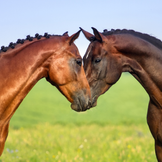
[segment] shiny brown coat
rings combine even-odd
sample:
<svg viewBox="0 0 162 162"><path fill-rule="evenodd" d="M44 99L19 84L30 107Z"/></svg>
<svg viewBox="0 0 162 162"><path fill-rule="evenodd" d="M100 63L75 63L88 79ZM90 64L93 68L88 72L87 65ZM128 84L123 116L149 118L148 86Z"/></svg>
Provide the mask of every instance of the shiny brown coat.
<svg viewBox="0 0 162 162"><path fill-rule="evenodd" d="M95 107L98 97L109 89L112 85L116 83L120 77L122 72L128 72L132 74L140 83L144 87L148 94L150 98L149 107L148 105L147 121L151 132L154 138L155 142L155 150L158 161L162 162L162 42L159 40L151 36L137 32L129 30L116 30L106 31L102 33L98 32L95 28L92 28L95 35L89 33L82 29L83 32L86 38L91 42L84 57L84 67L87 79L89 83L91 89L92 103Z"/></svg>
<svg viewBox="0 0 162 162"><path fill-rule="evenodd" d="M4 147L5 141L7 137L9 124L11 118L14 113L19 105L31 89L41 78L45 77L52 85L56 86L63 95L72 103L71 106L74 110L79 111L84 110L90 107L90 89L83 68L82 64L82 59L79 53L77 48L73 42L78 38L80 31L69 37L67 33L62 36L53 36L46 34L43 38L37 34L35 38L28 36L26 40L18 40L17 45L11 43L10 48L2 47L0 53L0 155L2 154Z"/></svg>

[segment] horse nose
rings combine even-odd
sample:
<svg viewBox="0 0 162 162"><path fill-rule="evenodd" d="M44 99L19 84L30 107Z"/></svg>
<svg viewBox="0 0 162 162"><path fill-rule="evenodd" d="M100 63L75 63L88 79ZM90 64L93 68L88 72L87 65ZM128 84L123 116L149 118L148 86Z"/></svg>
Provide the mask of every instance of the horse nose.
<svg viewBox="0 0 162 162"><path fill-rule="evenodd" d="M80 96L76 97L75 98L72 104L71 103L71 108L76 111L80 112L81 111L86 111L86 110L91 108L92 106L91 98L87 96L79 95Z"/></svg>
<svg viewBox="0 0 162 162"><path fill-rule="evenodd" d="M92 103L91 98L87 97L86 98L82 97L80 99L80 104L79 102L80 106L80 111L85 111L91 108L92 107Z"/></svg>

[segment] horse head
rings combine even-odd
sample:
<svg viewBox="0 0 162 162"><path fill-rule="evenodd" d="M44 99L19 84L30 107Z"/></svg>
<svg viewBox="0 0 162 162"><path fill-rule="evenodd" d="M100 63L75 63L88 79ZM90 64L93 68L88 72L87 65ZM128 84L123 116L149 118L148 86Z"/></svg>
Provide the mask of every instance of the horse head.
<svg viewBox="0 0 162 162"><path fill-rule="evenodd" d="M112 85L117 82L120 77L122 72L121 69L120 57L114 53L118 52L117 51L115 47L113 46L114 38L109 39L101 33L100 33L94 28L92 28L94 33L94 35L86 31L81 28L82 31L85 36L91 43L90 43L85 55L84 56L83 60L84 64L84 68L86 75L88 81L90 86L91 92L92 101L92 105L93 107L97 105L97 100L99 96L107 91L111 86Z"/></svg>
<svg viewBox="0 0 162 162"><path fill-rule="evenodd" d="M70 36L69 37L67 32L62 35L64 36L61 36L61 40L59 43L60 50L58 50L57 55L53 55L53 57L50 57L50 64L47 79L52 85L56 86L61 93L72 103L71 106L75 111L84 111L90 108L91 106L91 99L90 88L87 80L85 74L82 63L82 59L76 46L73 42L77 39L80 33L80 31Z"/></svg>

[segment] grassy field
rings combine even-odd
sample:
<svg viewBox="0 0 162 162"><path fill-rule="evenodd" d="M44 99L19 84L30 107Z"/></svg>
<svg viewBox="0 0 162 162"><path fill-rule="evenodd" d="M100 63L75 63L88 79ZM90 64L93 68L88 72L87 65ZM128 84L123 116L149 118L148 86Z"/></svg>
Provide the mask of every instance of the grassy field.
<svg viewBox="0 0 162 162"><path fill-rule="evenodd" d="M81 161L90 162L152 162L156 161L154 150L154 142L147 125L146 120L147 109L149 98L145 91L137 81L131 76L127 74L123 74L119 82L118 82L107 92L99 98L97 107L82 113L78 113L70 109L70 104L62 94L54 87L47 83L44 79L37 83L36 85L24 100L12 118L10 124L10 130L2 157L0 158L0 162L8 162L12 161L17 162L47 162L45 161L54 162L83 162Z"/></svg>

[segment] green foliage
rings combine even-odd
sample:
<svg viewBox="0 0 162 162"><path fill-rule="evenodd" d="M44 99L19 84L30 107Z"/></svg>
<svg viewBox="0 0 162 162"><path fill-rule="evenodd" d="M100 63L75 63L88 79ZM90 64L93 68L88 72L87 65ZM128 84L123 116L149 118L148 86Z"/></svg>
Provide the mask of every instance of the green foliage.
<svg viewBox="0 0 162 162"><path fill-rule="evenodd" d="M156 161L155 157L153 139L147 125L146 121L147 107L149 99L148 95L142 87L133 77L128 74L124 74L118 82L107 92L99 98L97 107L91 109L85 112L79 113L72 110L71 111L70 104L66 99L56 88L52 86L43 79L38 83L35 86L30 92L19 107L12 118L10 124L10 130L2 157L0 158L0 162L8 162L12 161L17 162L75 162L75 161L80 162L84 161L87 162L125 162L129 161L134 162L149 162Z"/></svg>

